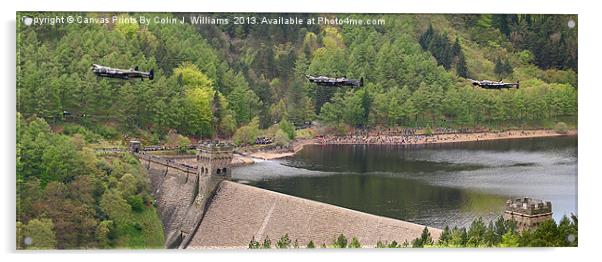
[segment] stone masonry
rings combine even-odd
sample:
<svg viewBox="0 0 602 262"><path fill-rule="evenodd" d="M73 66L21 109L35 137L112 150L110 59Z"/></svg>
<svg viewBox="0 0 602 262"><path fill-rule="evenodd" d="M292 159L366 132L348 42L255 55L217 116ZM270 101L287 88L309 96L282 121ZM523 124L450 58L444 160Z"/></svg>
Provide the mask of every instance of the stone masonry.
<svg viewBox="0 0 602 262"><path fill-rule="evenodd" d="M512 220L516 221L518 230L523 230L536 227L544 221L552 219L552 205L550 201L545 201L524 197L526 198L522 198L511 200L507 200L503 217L507 220Z"/></svg>
<svg viewBox="0 0 602 262"><path fill-rule="evenodd" d="M377 216L318 202L295 197L228 181L231 177L230 163L232 159L232 147L226 144L212 143L199 146L197 150L198 168L191 168L166 159L141 153L135 153L135 147L129 149L141 160L142 165L148 170L159 213L163 222L167 248L246 248L252 238L258 239L271 238L273 244L280 237L287 233L292 240L298 239L300 245L306 245L310 239L317 245L330 243L341 233L350 238L357 237L363 246L374 246L378 240L389 241L408 242L420 236L424 226L399 220ZM428 228L435 240L439 237L441 230L433 228Z"/></svg>

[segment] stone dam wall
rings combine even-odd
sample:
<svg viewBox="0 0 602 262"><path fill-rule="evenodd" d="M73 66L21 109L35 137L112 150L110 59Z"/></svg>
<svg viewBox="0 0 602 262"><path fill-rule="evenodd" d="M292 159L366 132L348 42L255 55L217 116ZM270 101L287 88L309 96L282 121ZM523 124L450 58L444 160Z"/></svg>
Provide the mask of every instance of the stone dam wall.
<svg viewBox="0 0 602 262"><path fill-rule="evenodd" d="M292 241L297 240L301 246L305 246L311 239L317 246L323 243L329 245L340 233L350 238L356 236L363 246L375 246L379 240L387 241L408 242L420 236L424 226L399 220L374 215L279 193L229 181L215 181L216 189L212 192L204 192L198 185L204 183L195 168L175 165L152 158L138 156L143 166L147 169L160 216L163 222L167 248L247 248L251 238L262 241L266 237L271 239L273 244L283 235L288 234ZM434 228L428 228L435 240L439 237L441 230Z"/></svg>

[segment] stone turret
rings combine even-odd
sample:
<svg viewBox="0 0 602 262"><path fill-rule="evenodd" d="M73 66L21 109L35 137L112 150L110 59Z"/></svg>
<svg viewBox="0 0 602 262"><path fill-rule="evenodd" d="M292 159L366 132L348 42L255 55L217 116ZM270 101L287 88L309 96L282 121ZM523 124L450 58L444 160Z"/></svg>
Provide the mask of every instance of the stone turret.
<svg viewBox="0 0 602 262"><path fill-rule="evenodd" d="M512 220L516 221L518 230L528 229L536 227L546 220L552 219L552 205L550 201L545 201L524 197L526 198L522 198L511 200L507 200L503 217L507 220Z"/></svg>
<svg viewBox="0 0 602 262"><path fill-rule="evenodd" d="M130 140L129 143L129 149L131 153L139 153L141 150L141 142L137 140Z"/></svg>
<svg viewBox="0 0 602 262"><path fill-rule="evenodd" d="M230 164L233 157L233 149L230 144L216 142L218 143L209 143L200 145L197 150L197 158L199 175L206 177L213 176L221 180L231 178Z"/></svg>
<svg viewBox="0 0 602 262"><path fill-rule="evenodd" d="M217 142L211 142L213 143L202 144L198 146L197 151L198 172L199 178L199 186L198 191L199 193L196 198L195 202L199 203L210 198L214 192L218 184L222 181L231 179L231 170L230 166L233 156L233 148L230 144Z"/></svg>
<svg viewBox="0 0 602 262"><path fill-rule="evenodd" d="M190 205L180 227L179 231L167 237L166 246L169 248L186 248L191 239L202 220L207 209L220 182L231 179L231 173L230 166L233 156L233 148L230 144L217 142L202 144L197 147L198 176L197 180L196 191L193 197L194 201Z"/></svg>

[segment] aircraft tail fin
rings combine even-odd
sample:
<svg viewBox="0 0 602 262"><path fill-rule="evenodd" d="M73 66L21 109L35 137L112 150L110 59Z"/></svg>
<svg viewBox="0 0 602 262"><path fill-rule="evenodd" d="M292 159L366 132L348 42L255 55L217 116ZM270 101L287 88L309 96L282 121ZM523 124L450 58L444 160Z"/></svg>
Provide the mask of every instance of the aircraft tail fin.
<svg viewBox="0 0 602 262"><path fill-rule="evenodd" d="M362 76L360 79L360 86L361 88L364 84L364 80Z"/></svg>
<svg viewBox="0 0 602 262"><path fill-rule="evenodd" d="M149 73L149 79L152 80L154 79L154 69L151 69Z"/></svg>

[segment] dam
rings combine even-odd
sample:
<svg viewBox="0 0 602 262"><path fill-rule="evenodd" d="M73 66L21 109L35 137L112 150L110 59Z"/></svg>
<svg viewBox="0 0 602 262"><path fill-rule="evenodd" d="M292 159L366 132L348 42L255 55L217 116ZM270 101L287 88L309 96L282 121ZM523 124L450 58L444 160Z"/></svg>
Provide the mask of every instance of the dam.
<svg viewBox="0 0 602 262"><path fill-rule="evenodd" d="M342 234L349 238L356 237L363 246L375 246L378 241L410 242L420 236L425 226L400 220L370 214L302 198L292 196L231 181L231 171L232 149L228 144L212 143L198 146L196 158L197 166L182 164L173 160L133 150L136 146L131 147L132 153L137 156L149 175L159 214L163 222L167 248L190 249L217 248L247 248L252 239L262 241L267 238L274 243L281 237L288 233L289 238L303 246L312 241L317 245L330 245L337 236ZM442 230L428 227L431 235L436 241Z"/></svg>

